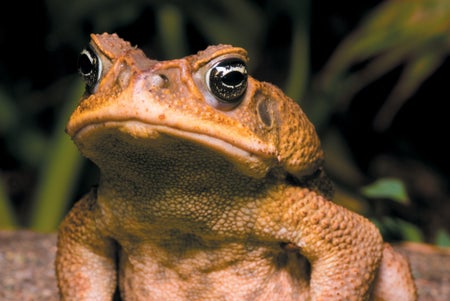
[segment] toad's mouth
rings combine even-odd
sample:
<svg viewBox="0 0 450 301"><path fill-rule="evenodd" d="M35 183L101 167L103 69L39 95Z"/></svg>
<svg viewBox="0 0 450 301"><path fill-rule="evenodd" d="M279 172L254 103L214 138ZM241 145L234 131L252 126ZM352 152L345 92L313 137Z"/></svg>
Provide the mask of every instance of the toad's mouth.
<svg viewBox="0 0 450 301"><path fill-rule="evenodd" d="M196 132L164 125L156 125L138 120L116 120L91 123L81 126L73 135L73 139L83 154L90 158L90 148L95 147L95 143L101 143L108 134L110 138L113 131L117 136L113 136L116 141L120 137L126 137L131 140L137 145L145 147L163 136L169 137L182 141L187 141L223 155L235 165L242 172L252 177L261 178L265 176L270 168L274 165L277 157L269 151L253 143L245 143L238 139L234 139L231 141L209 133Z"/></svg>

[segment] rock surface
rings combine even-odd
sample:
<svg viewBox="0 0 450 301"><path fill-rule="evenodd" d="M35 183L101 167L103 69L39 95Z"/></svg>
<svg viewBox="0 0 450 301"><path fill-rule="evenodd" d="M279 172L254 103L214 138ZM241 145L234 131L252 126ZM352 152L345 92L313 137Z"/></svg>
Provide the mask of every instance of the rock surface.
<svg viewBox="0 0 450 301"><path fill-rule="evenodd" d="M20 301L43 300L50 301L59 300L57 292L56 280L53 265L56 249L56 234L44 234L27 231L0 231L0 300L5 301Z"/></svg>

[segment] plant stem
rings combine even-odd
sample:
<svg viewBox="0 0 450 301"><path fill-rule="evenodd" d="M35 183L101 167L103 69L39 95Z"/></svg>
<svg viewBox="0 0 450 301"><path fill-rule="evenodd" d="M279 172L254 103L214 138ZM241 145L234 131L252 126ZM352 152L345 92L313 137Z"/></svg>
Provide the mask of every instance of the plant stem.
<svg viewBox="0 0 450 301"><path fill-rule="evenodd" d="M67 94L70 101L67 101L60 118L56 124L55 133L51 143L48 149L50 150L42 168L33 204L35 209L31 211L32 213L30 227L33 230L41 232L48 232L55 231L59 223L62 219L66 208L71 200L72 191L82 165L82 158L78 151L64 131L65 125L70 114L82 93L80 83L75 81L70 93Z"/></svg>
<svg viewBox="0 0 450 301"><path fill-rule="evenodd" d="M2 178L0 178L0 229L13 229L17 227L17 221L15 217L15 213L13 209L9 198L5 190L5 186Z"/></svg>
<svg viewBox="0 0 450 301"><path fill-rule="evenodd" d="M310 0L304 0L298 2L297 8L292 17L293 23L293 28L292 45L290 59L290 68L285 90L289 96L295 100L299 101L304 97L309 78L310 66L309 62L310 58L310 35L309 31L310 27Z"/></svg>

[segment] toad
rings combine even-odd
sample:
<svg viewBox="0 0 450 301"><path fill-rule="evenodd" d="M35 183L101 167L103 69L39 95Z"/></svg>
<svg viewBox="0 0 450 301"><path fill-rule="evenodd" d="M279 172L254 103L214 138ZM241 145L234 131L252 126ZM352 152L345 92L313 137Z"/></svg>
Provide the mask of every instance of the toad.
<svg viewBox="0 0 450 301"><path fill-rule="evenodd" d="M314 127L297 104L274 85L256 80L248 74L246 50L228 45L217 45L181 59L159 61L147 58L143 52L114 34L91 35L91 43L79 56L79 71L86 83L86 92L68 122L66 130L83 155L93 161L100 170L99 184L74 205L60 226L56 264L57 279L62 300L111 300L117 290L124 300L415 300L415 289L407 261L384 242L378 230L369 220L332 202L332 187L323 170L323 152Z"/></svg>

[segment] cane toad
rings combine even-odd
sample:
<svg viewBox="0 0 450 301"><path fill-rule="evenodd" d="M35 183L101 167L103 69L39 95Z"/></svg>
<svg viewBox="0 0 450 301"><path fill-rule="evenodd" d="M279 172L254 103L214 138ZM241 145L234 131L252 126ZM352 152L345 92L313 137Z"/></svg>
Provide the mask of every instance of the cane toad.
<svg viewBox="0 0 450 301"><path fill-rule="evenodd" d="M60 226L56 264L57 279L62 300L111 300L118 286L122 300L370 300L372 295L383 300L415 300L415 290L407 262L388 245L384 244L377 228L365 218L333 203L331 186L322 169L323 153L315 129L297 104L275 86L255 79L247 74L247 54L245 50L227 45L217 45L182 59L159 61L147 58L142 51L113 34L91 35L91 44L80 55L79 70L86 83L86 93L68 121L66 130L82 153L100 168L99 185L76 203Z"/></svg>

